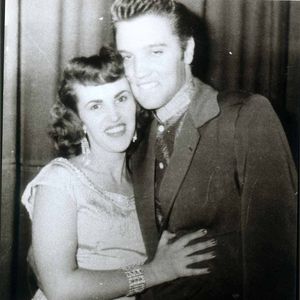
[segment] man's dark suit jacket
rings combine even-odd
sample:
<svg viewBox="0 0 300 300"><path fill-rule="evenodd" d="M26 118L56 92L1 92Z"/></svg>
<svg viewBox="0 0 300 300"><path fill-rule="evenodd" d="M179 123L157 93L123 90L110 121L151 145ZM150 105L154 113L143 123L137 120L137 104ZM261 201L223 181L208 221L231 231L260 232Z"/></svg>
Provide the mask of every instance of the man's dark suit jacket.
<svg viewBox="0 0 300 300"><path fill-rule="evenodd" d="M296 215L297 209L296 172L287 141L279 121L267 99L259 95L252 95L242 92L220 94L197 80L197 92L191 102L179 135L175 141L174 151L160 187L159 197L164 215L169 217L167 229L179 235L202 228L208 229L207 238L215 237L218 243L216 250L217 258L213 261L202 265L211 268L211 274L197 277L180 279L148 290L140 298L145 299L185 299L189 300L226 299L269 299L288 300L295 299L296 279ZM142 232L149 259L153 259L159 238L155 220L154 199L155 144L157 121L154 119L132 160L132 167L137 209Z"/></svg>

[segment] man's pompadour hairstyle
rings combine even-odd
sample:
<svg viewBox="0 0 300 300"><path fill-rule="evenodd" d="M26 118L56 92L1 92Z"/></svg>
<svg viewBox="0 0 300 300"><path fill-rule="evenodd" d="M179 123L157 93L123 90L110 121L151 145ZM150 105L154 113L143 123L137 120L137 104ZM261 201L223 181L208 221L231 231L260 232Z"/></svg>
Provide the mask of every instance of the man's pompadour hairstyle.
<svg viewBox="0 0 300 300"><path fill-rule="evenodd" d="M173 0L115 0L111 8L111 13L112 19L115 24L121 21L129 20L140 16L149 15L154 15L161 16L165 17L169 19L172 25L175 34L179 37L182 49L185 50L188 39L194 36L193 30L193 26L191 23L191 12L181 3L177 2Z"/></svg>
<svg viewBox="0 0 300 300"><path fill-rule="evenodd" d="M149 14L172 14L175 9L175 2L172 0L115 0L112 5L111 10L112 20L115 22L132 18L140 15Z"/></svg>

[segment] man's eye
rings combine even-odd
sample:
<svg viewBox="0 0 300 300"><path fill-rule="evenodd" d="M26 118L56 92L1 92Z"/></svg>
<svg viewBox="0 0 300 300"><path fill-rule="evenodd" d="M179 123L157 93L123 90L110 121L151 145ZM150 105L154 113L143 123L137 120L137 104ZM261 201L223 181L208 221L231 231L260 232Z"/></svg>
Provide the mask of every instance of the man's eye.
<svg viewBox="0 0 300 300"><path fill-rule="evenodd" d="M164 53L164 51L162 50L154 50L151 52L155 55L160 55Z"/></svg>

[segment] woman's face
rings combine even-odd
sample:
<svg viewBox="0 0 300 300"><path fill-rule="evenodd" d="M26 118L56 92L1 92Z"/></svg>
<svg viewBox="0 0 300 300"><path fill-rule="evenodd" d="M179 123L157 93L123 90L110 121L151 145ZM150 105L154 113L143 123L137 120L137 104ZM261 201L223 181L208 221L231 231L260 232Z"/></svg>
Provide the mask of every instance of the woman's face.
<svg viewBox="0 0 300 300"><path fill-rule="evenodd" d="M79 115L86 129L92 151L99 150L116 153L125 152L131 141L135 131L135 122L136 104L127 80L123 78L115 82L96 86L88 85L75 84L74 88L78 101L78 109Z"/></svg>

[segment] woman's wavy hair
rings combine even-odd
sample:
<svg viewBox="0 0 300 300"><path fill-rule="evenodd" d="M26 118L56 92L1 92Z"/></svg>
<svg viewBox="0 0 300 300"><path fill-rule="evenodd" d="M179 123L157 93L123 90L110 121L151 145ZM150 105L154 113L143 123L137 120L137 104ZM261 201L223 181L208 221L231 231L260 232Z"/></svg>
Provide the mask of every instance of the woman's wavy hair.
<svg viewBox="0 0 300 300"><path fill-rule="evenodd" d="M89 85L100 85L117 81L125 76L125 71L123 65L123 59L117 51L110 47L105 46L100 49L99 55L87 57L77 57L72 59L67 65L63 73L63 77L58 92L58 98L51 110L51 122L49 132L50 137L53 139L55 147L58 151L58 154L63 157L69 157L81 154L81 141L85 135L83 128L83 124L78 113L77 102L78 102L74 88L74 84ZM137 140L135 143L131 143L127 151L127 161L137 147L142 138L147 127L152 118L151 112L145 110L137 104L136 128Z"/></svg>
<svg viewBox="0 0 300 300"><path fill-rule="evenodd" d="M49 132L50 137L54 140L55 147L58 151L60 156L67 157L78 155L81 153L81 141L84 136L83 125L78 113L77 102L78 102L74 88L74 84L89 85L100 85L117 81L125 76L122 57L112 48L108 47L102 47L98 55L87 57L76 57L69 61L63 73L63 77L58 92L58 98L51 111L51 122Z"/></svg>

